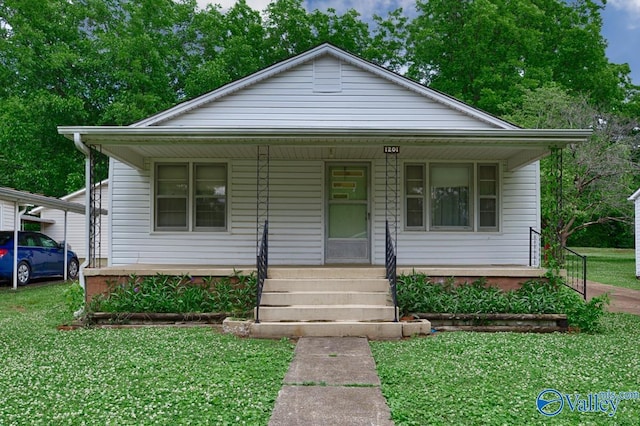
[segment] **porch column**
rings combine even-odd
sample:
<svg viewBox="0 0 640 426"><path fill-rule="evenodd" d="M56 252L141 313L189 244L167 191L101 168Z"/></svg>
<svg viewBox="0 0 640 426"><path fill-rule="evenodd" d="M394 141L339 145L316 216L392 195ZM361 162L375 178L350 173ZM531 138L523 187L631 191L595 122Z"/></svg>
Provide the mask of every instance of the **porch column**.
<svg viewBox="0 0 640 426"><path fill-rule="evenodd" d="M89 215L87 219L89 224L88 231L88 246L86 250L89 268L95 268L100 266L98 262L101 255L101 216L102 208L101 185L98 185L96 167L101 146L90 145L89 161L90 165L89 177L86 190L89 195L88 199Z"/></svg>
<svg viewBox="0 0 640 426"><path fill-rule="evenodd" d="M262 235L264 233L269 217L269 202L270 158L269 145L259 145L257 148L257 162L256 175L257 179L256 186L256 255L259 254Z"/></svg>
<svg viewBox="0 0 640 426"><path fill-rule="evenodd" d="M397 241L398 215L399 189L399 177L398 162L399 146L385 146L384 149L386 159L385 166L385 222L388 223L393 241L394 252L397 251Z"/></svg>

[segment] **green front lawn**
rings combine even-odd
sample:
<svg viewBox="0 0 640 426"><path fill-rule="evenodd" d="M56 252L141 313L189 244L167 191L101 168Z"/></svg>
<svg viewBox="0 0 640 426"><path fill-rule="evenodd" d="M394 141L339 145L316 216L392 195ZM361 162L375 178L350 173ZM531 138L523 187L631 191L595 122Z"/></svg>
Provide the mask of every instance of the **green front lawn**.
<svg viewBox="0 0 640 426"><path fill-rule="evenodd" d="M267 424L293 353L293 346L287 341L241 339L204 328L87 329L72 331L57 331L56 326L69 319L65 311L63 292L68 283L41 287L26 287L14 292L4 286L0 290L0 425L94 424L98 425L189 424Z"/></svg>
<svg viewBox="0 0 640 426"><path fill-rule="evenodd" d="M160 424L237 424L266 425L293 354L293 345L287 341L241 339L220 334L207 328L84 329L73 331L57 331L56 326L69 320L62 294L68 283L48 286L20 288L16 293L4 286L0 291L0 425L100 424L135 425ZM640 358L637 354L637 343L640 332L640 317L621 314L605 314L602 334L437 333L431 337L389 342L371 342L382 385L396 425L453 424L636 424L640 414L640 400L621 401L613 418L601 413L576 413L566 407L557 417L547 418L536 412L536 398L543 389L552 388L571 395L614 391L640 391Z"/></svg>
<svg viewBox="0 0 640 426"><path fill-rule="evenodd" d="M640 399L621 401L614 416L602 413L581 413L572 411L566 403L561 413L554 417L545 417L536 410L536 398L541 391L551 388L570 395L570 400L575 403L578 393L585 399L588 393L640 391L640 360L637 343L640 335L640 317L626 314L606 314L603 320L605 330L604 334L556 334L475 333L463 332L437 333L431 337L410 339L398 342L370 342L382 384L381 388L390 408L396 425L552 425L601 424L637 425L640 418Z"/></svg>
<svg viewBox="0 0 640 426"><path fill-rule="evenodd" d="M638 290L640 290L640 282L635 275L635 250L631 249L589 248L573 248L576 252L587 256L587 274L588 280L610 285Z"/></svg>

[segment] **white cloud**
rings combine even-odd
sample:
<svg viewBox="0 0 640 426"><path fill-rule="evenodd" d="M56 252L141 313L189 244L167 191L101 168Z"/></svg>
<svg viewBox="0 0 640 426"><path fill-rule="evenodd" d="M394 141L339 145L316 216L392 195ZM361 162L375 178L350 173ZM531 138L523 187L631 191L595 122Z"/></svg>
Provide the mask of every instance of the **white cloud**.
<svg viewBox="0 0 640 426"><path fill-rule="evenodd" d="M607 3L618 9L622 9L635 14L640 14L640 0L609 0Z"/></svg>
<svg viewBox="0 0 640 426"><path fill-rule="evenodd" d="M235 4L237 0L197 0L197 3L200 9L205 9L207 5L214 5L216 4L221 6L223 11L227 10ZM271 0L247 0L247 4L252 8L257 11L261 11L265 10L268 4L271 3Z"/></svg>
<svg viewBox="0 0 640 426"><path fill-rule="evenodd" d="M623 11L626 15L626 19L628 23L630 29L635 29L640 28L640 0L609 0L607 4L613 6L615 9Z"/></svg>
<svg viewBox="0 0 640 426"><path fill-rule="evenodd" d="M370 18L374 13L385 16L387 11L396 9L401 6L406 13L413 13L415 8L415 0L303 0L303 6L310 11L317 9L325 11L329 8L333 8L340 14L345 12L349 9L354 9L359 12L363 18ZM221 6L223 10L227 10L235 4L237 0L197 0L198 6L203 9L210 4L217 4ZM272 0L247 0L247 4L252 8L258 11L264 11Z"/></svg>
<svg viewBox="0 0 640 426"><path fill-rule="evenodd" d="M304 4L307 9L319 9L324 11L330 8L334 8L338 14L343 13L350 9L356 10L364 18L369 18L375 14L385 16L388 11L402 7L405 13L412 13L415 8L415 0L305 0Z"/></svg>

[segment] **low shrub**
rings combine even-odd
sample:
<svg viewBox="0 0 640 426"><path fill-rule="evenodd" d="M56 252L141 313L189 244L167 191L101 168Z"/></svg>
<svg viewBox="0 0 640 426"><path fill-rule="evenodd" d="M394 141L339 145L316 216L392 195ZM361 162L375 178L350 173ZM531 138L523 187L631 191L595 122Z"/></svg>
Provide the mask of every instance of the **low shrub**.
<svg viewBox="0 0 640 426"><path fill-rule="evenodd" d="M133 275L124 283L120 284L111 283L109 292L104 295L99 295L93 298L89 306L90 312L135 313L188 313L219 312L243 316L253 308L255 297L255 274L247 275L236 273L230 277L215 278L209 277L203 278L201 282L197 282L190 276L170 276L158 274L154 276L140 277Z"/></svg>
<svg viewBox="0 0 640 426"><path fill-rule="evenodd" d="M488 286L484 278L470 283L455 284L453 279L449 279L442 283L434 283L426 274L416 273L397 277L397 299L401 315L416 313L463 313L467 314L480 313L549 314L566 314L569 325L586 332L598 332L600 318L608 301L607 295L591 299L587 304L577 293L563 285L559 277L548 281L532 280L526 282L517 290L505 291L493 286Z"/></svg>
<svg viewBox="0 0 640 426"><path fill-rule="evenodd" d="M75 281L63 291L64 300L65 302L66 312L71 315L75 315L83 310L85 300L84 295L84 291L82 287L78 281Z"/></svg>

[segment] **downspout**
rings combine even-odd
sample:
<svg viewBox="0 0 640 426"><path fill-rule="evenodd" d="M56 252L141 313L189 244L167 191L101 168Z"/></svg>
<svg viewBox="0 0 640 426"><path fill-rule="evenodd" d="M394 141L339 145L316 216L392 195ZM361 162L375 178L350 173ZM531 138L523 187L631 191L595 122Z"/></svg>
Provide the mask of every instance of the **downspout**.
<svg viewBox="0 0 640 426"><path fill-rule="evenodd" d="M74 133L74 143L77 149L85 155L85 242L86 246L85 253L86 253L84 262L80 265L79 272L79 282L85 294L85 304L86 302L86 283L84 273L84 269L89 265L90 235L90 220L91 215L90 194L91 188L90 175L91 171L90 156L90 151L88 147L82 143L81 136L79 133Z"/></svg>

